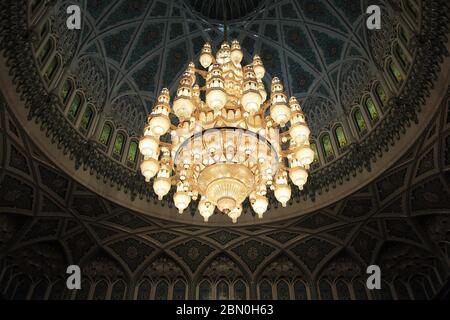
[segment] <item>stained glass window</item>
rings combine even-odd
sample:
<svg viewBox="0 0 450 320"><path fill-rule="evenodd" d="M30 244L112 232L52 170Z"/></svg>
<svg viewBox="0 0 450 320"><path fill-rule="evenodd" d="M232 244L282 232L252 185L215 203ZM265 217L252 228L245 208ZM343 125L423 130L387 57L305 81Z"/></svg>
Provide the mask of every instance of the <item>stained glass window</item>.
<svg viewBox="0 0 450 320"><path fill-rule="evenodd" d="M105 282L107 281L102 281L98 283L97 282L93 296L93 300L104 300L106 297L108 286L109 285Z"/></svg>
<svg viewBox="0 0 450 320"><path fill-rule="evenodd" d="M277 285L277 299L280 300L289 300L290 298L289 288L288 284L284 281L280 281Z"/></svg>
<svg viewBox="0 0 450 320"><path fill-rule="evenodd" d="M399 35L402 40L405 44L409 43L409 36L408 34L402 26L399 26Z"/></svg>
<svg viewBox="0 0 450 320"><path fill-rule="evenodd" d="M126 288L125 282L122 280L118 280L113 286L111 292L111 300L123 300Z"/></svg>
<svg viewBox="0 0 450 320"><path fill-rule="evenodd" d="M64 104L66 103L69 97L72 90L72 81L68 79L64 82L64 83L62 87L61 92L60 94Z"/></svg>
<svg viewBox="0 0 450 320"><path fill-rule="evenodd" d="M375 121L378 119L379 115L374 102L372 98L370 97L365 100L365 105L371 120L374 121Z"/></svg>
<svg viewBox="0 0 450 320"><path fill-rule="evenodd" d="M367 300L368 298L366 290L366 286L362 281L358 280L357 280L353 282L353 287L356 300Z"/></svg>
<svg viewBox="0 0 450 320"><path fill-rule="evenodd" d="M375 88L375 91L378 98L380 102L384 105L387 99L385 91L383 87L379 82Z"/></svg>
<svg viewBox="0 0 450 320"><path fill-rule="evenodd" d="M365 121L363 116L360 110L358 109L356 109L354 113L354 118L356 125L357 128L360 133L364 133L367 129Z"/></svg>
<svg viewBox="0 0 450 320"><path fill-rule="evenodd" d="M322 136L321 141L325 157L326 157L327 161L332 160L334 157L334 153L331 140L329 134L326 134Z"/></svg>
<svg viewBox="0 0 450 320"><path fill-rule="evenodd" d="M212 299L212 295L211 284L209 283L210 282L205 280L201 282L199 286L199 299L202 300L210 300Z"/></svg>
<svg viewBox="0 0 450 320"><path fill-rule="evenodd" d="M144 280L139 286L137 297L138 300L146 300L150 299L151 285L149 281L148 280Z"/></svg>
<svg viewBox="0 0 450 320"><path fill-rule="evenodd" d="M110 140L112 131L112 129L111 125L107 124L105 124L102 130L99 140L100 143L106 146L109 145Z"/></svg>
<svg viewBox="0 0 450 320"><path fill-rule="evenodd" d="M314 151L314 163L318 163L319 161L319 157L316 143L311 143L310 145L312 150Z"/></svg>
<svg viewBox="0 0 450 320"><path fill-rule="evenodd" d="M130 162L135 163L137 156L138 145L137 142L134 141L130 143L127 159Z"/></svg>
<svg viewBox="0 0 450 320"><path fill-rule="evenodd" d="M49 65L47 69L45 74L47 79L50 81L53 80L54 77L58 69L59 65L59 60L57 56L55 56Z"/></svg>
<svg viewBox="0 0 450 320"><path fill-rule="evenodd" d="M183 281L179 280L175 283L173 290L173 300L185 300L186 296L186 285Z"/></svg>
<svg viewBox="0 0 450 320"><path fill-rule="evenodd" d="M338 281L336 285L336 289L339 300L350 300L351 298L348 286L346 284L344 281Z"/></svg>
<svg viewBox="0 0 450 320"><path fill-rule="evenodd" d="M409 295L408 291L404 283L401 281L397 279L394 283L394 287L397 295L397 298L400 300L409 300L411 299Z"/></svg>
<svg viewBox="0 0 450 320"><path fill-rule="evenodd" d="M247 292L245 283L241 280L238 280L234 285L234 299L237 300L246 300L247 298Z"/></svg>
<svg viewBox="0 0 450 320"><path fill-rule="evenodd" d="M118 133L116 138L115 141L113 151L113 153L117 155L121 155L122 153L125 141L125 137L122 133Z"/></svg>
<svg viewBox="0 0 450 320"><path fill-rule="evenodd" d="M409 63L409 61L404 51L401 46L397 43L395 45L395 51L399 61L404 69L405 69L408 67Z"/></svg>
<svg viewBox="0 0 450 320"><path fill-rule="evenodd" d="M38 56L38 59L41 64L43 64L47 59L48 58L53 47L53 41L50 37L50 39L48 39L45 45L42 49Z"/></svg>
<svg viewBox="0 0 450 320"><path fill-rule="evenodd" d="M296 300L306 300L308 299L306 286L305 285L302 281L296 281L294 285L294 289L295 297Z"/></svg>
<svg viewBox="0 0 450 320"><path fill-rule="evenodd" d="M380 290L375 290L375 295L378 301L379 300L391 300L393 299L390 287L388 283L384 281L382 281Z"/></svg>
<svg viewBox="0 0 450 320"><path fill-rule="evenodd" d="M25 300L27 297L29 289L30 289L31 281L28 277L24 277L24 278L16 288L12 300Z"/></svg>
<svg viewBox="0 0 450 320"><path fill-rule="evenodd" d="M260 300L271 300L273 299L272 292L272 287L268 281L264 281L260 284L259 289Z"/></svg>
<svg viewBox="0 0 450 320"><path fill-rule="evenodd" d="M48 284L47 280L44 279L39 282L37 286L35 286L32 293L31 300L44 300L48 285Z"/></svg>
<svg viewBox="0 0 450 320"><path fill-rule="evenodd" d="M400 83L403 79L400 71L397 65L392 61L389 64L389 69L391 74L393 78L396 82L396 83Z"/></svg>
<svg viewBox="0 0 450 320"><path fill-rule="evenodd" d="M60 281L58 281L52 285L50 293L48 297L48 300L61 300L63 299L63 295L65 288L65 283L59 280Z"/></svg>
<svg viewBox="0 0 450 320"><path fill-rule="evenodd" d="M81 283L81 288L80 290L76 290L76 299L79 300L87 300L89 297L90 286L90 282L87 280L83 280Z"/></svg>
<svg viewBox="0 0 450 320"><path fill-rule="evenodd" d="M78 92L73 99L70 106L68 113L68 118L73 122L74 122L78 115L82 102L82 98L80 94Z"/></svg>
<svg viewBox="0 0 450 320"><path fill-rule="evenodd" d="M327 281L323 279L319 281L319 288L320 296L322 300L333 300L332 288L331 287L328 281Z"/></svg>
<svg viewBox="0 0 450 320"><path fill-rule="evenodd" d="M168 283L165 281L160 281L157 286L156 288L155 295L155 300L167 300L168 298Z"/></svg>
<svg viewBox="0 0 450 320"><path fill-rule="evenodd" d="M219 300L228 300L229 298L229 288L228 283L222 280L217 284L216 291L216 299Z"/></svg>
<svg viewBox="0 0 450 320"><path fill-rule="evenodd" d="M347 145L347 142L344 131L342 126L337 126L335 130L335 134L339 147L341 148Z"/></svg>
<svg viewBox="0 0 450 320"><path fill-rule="evenodd" d="M94 113L92 107L90 107L88 106L82 117L80 127L84 133L87 133L88 129L89 130L93 117Z"/></svg>

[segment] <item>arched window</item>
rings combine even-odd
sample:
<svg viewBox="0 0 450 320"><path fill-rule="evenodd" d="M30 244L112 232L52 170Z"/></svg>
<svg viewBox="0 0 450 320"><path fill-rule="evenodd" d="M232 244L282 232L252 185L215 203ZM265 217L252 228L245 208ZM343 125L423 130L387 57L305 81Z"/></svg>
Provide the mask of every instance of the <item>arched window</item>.
<svg viewBox="0 0 450 320"><path fill-rule="evenodd" d="M104 126L100 135L99 142L105 146L108 146L110 142L112 133L112 127L110 124L106 123Z"/></svg>
<svg viewBox="0 0 450 320"><path fill-rule="evenodd" d="M397 295L397 299L402 300L410 300L411 298L408 292L408 290L404 283L401 280L397 279L394 282L394 287Z"/></svg>
<svg viewBox="0 0 450 320"><path fill-rule="evenodd" d="M340 280L341 281L338 281L336 285L336 289L339 301L340 300L351 300L351 298L348 286L347 285L344 281Z"/></svg>
<svg viewBox="0 0 450 320"><path fill-rule="evenodd" d="M146 279L140 283L138 288L137 299L138 300L149 300L150 298L151 289L151 285L149 281Z"/></svg>
<svg viewBox="0 0 450 320"><path fill-rule="evenodd" d="M104 300L106 297L108 286L107 282L104 279L96 284L93 296L93 300Z"/></svg>
<svg viewBox="0 0 450 320"><path fill-rule="evenodd" d="M396 84L400 84L402 81L403 80L402 75L397 65L391 60L389 63L389 71L393 80L394 80Z"/></svg>
<svg viewBox="0 0 450 320"><path fill-rule="evenodd" d="M49 38L42 49L41 50L38 54L38 60L41 65L43 65L48 58L49 57L54 45L53 44L53 39L51 38Z"/></svg>
<svg viewBox="0 0 450 320"><path fill-rule="evenodd" d="M167 300L168 298L168 284L166 281L162 280L157 285L155 293L155 300Z"/></svg>
<svg viewBox="0 0 450 320"><path fill-rule="evenodd" d="M79 300L86 300L89 298L89 294L91 285L90 281L86 280L83 280L81 283L81 288L80 290L76 290L76 299Z"/></svg>
<svg viewBox="0 0 450 320"><path fill-rule="evenodd" d="M27 297L28 293L30 289L31 281L28 277L24 277L17 286L13 296L12 300L25 300Z"/></svg>
<svg viewBox="0 0 450 320"><path fill-rule="evenodd" d="M409 61L402 47L397 43L396 43L394 47L395 53L400 63L404 70L406 70L407 69L409 65Z"/></svg>
<svg viewBox="0 0 450 320"><path fill-rule="evenodd" d="M126 289L126 285L124 281L122 280L118 280L117 282L113 284L111 292L111 300L123 300L124 298L125 293Z"/></svg>
<svg viewBox="0 0 450 320"><path fill-rule="evenodd" d="M234 285L234 299L237 300L246 300L247 298L247 289L245 284L242 280L238 280Z"/></svg>
<svg viewBox="0 0 450 320"><path fill-rule="evenodd" d="M31 296L31 300L41 300L45 299L46 294L48 286L48 281L44 279L43 278L34 288Z"/></svg>
<svg viewBox="0 0 450 320"><path fill-rule="evenodd" d="M82 98L81 94L78 92L77 92L72 101L69 108L68 113L67 115L69 120L73 123L74 123L77 117L81 107L83 99Z"/></svg>
<svg viewBox="0 0 450 320"><path fill-rule="evenodd" d="M68 100L73 89L73 84L71 80L70 79L66 79L61 89L60 95L64 105L66 104Z"/></svg>
<svg viewBox="0 0 450 320"><path fill-rule="evenodd" d="M40 32L39 36L40 34L40 41L49 33L50 29L50 23L48 20L41 28Z"/></svg>
<svg viewBox="0 0 450 320"><path fill-rule="evenodd" d="M407 11L410 15L413 20L416 20L418 17L418 12L416 8L414 2L413 4L412 0L404 0L404 6L406 7Z"/></svg>
<svg viewBox="0 0 450 320"><path fill-rule="evenodd" d="M88 106L85 111L82 117L80 125L80 131L84 134L86 135L87 134L89 130L94 116L94 112L92 106Z"/></svg>
<svg viewBox="0 0 450 320"><path fill-rule="evenodd" d="M385 281L382 281L380 290L376 290L375 293L377 300L393 300L393 298L390 286L388 285L390 284Z"/></svg>
<svg viewBox="0 0 450 320"><path fill-rule="evenodd" d="M125 135L122 133L118 133L115 140L113 148L113 156L116 160L120 160L121 156L122 155L125 143Z"/></svg>
<svg viewBox="0 0 450 320"><path fill-rule="evenodd" d="M286 281L282 280L277 283L277 299L280 300L289 300L290 298L289 286Z"/></svg>
<svg viewBox="0 0 450 320"><path fill-rule="evenodd" d="M343 127L340 125L335 128L335 135L339 148L342 148L346 146L347 144L347 140L344 131Z"/></svg>
<svg viewBox="0 0 450 320"><path fill-rule="evenodd" d="M333 300L333 298L332 289L330 284L327 280L321 279L319 282L319 291L321 300Z"/></svg>
<svg viewBox="0 0 450 320"><path fill-rule="evenodd" d="M385 91L383 87L380 83L378 83L375 88L375 93L380 103L383 105L386 103L387 97Z"/></svg>
<svg viewBox="0 0 450 320"><path fill-rule="evenodd" d="M357 129L360 134L365 134L366 130L367 132L367 127L363 116L359 108L357 108L354 112L354 114L353 115L356 126Z"/></svg>
<svg viewBox="0 0 450 320"><path fill-rule="evenodd" d="M211 300L212 298L212 291L210 282L206 280L204 280L200 283L199 288L199 300Z"/></svg>
<svg viewBox="0 0 450 320"><path fill-rule="evenodd" d="M314 152L314 159L313 164L319 164L319 158L318 151L316 143L311 143L310 146L311 148Z"/></svg>
<svg viewBox="0 0 450 320"><path fill-rule="evenodd" d="M326 161L330 161L334 159L334 152L330 136L327 132L327 134L324 134L321 138L321 142Z"/></svg>
<svg viewBox="0 0 450 320"><path fill-rule="evenodd" d="M46 78L49 83L53 80L57 73L60 65L60 60L58 55L55 55L54 57L47 68L45 75Z"/></svg>
<svg viewBox="0 0 450 320"><path fill-rule="evenodd" d="M294 285L294 289L295 299L298 300L306 300L308 299L307 290L305 283L303 281L297 280Z"/></svg>
<svg viewBox="0 0 450 320"><path fill-rule="evenodd" d="M136 141L132 141L129 146L127 158L128 164L130 167L134 167L135 164L137 159L138 144Z"/></svg>
<svg viewBox="0 0 450 320"><path fill-rule="evenodd" d="M371 120L375 122L376 121L377 121L379 117L378 112L376 108L375 104L372 98L370 97L368 97L365 101L365 106Z"/></svg>
<svg viewBox="0 0 450 320"><path fill-rule="evenodd" d="M64 282L60 280L57 281L57 282L52 285L51 290L49 295L48 300L60 300L64 299L64 292L66 287Z"/></svg>
<svg viewBox="0 0 450 320"><path fill-rule="evenodd" d="M410 36L409 35L406 31L403 26L399 25L398 29L398 33L400 38L403 42L403 43L408 44L410 40Z"/></svg>
<svg viewBox="0 0 450 320"><path fill-rule="evenodd" d="M266 280L265 280L261 282L259 288L259 296L260 300L272 300L273 298L272 291L272 287L270 283Z"/></svg>
<svg viewBox="0 0 450 320"><path fill-rule="evenodd" d="M355 280L353 283L353 289L356 301L357 300L367 300L368 298L366 290L366 285L360 280Z"/></svg>
<svg viewBox="0 0 450 320"><path fill-rule="evenodd" d="M173 300L185 300L186 298L186 285L184 281L180 280L178 280L175 284L173 288Z"/></svg>
<svg viewBox="0 0 450 320"><path fill-rule="evenodd" d="M216 299L219 300L228 300L229 298L229 288L228 283L223 280L222 280L217 284L216 289Z"/></svg>

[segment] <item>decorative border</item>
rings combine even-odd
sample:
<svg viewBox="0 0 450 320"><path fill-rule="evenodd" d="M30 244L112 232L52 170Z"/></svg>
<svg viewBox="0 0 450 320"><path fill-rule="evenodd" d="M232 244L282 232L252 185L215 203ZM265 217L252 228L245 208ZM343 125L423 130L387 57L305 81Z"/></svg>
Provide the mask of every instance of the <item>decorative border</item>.
<svg viewBox="0 0 450 320"><path fill-rule="evenodd" d="M142 199L146 197L149 201L156 197L151 187L138 172L129 169L116 162L100 151L97 142L86 139L69 124L61 113L58 106L58 98L56 94L47 92L41 78L32 53L33 32L27 27L27 0L2 0L0 6L0 49L7 60L9 71L18 92L29 110L28 119L40 124L41 128L54 143L74 160L76 169L81 167L105 182L109 182L128 193L130 192L132 201L138 196ZM311 174L303 195L305 199L309 196L314 201L316 192L328 191L330 187L334 188L363 170L371 171L371 162L389 150L407 129L411 125L411 121L418 122L417 115L433 87L433 81L440 70L439 64L443 61L443 57L449 54L446 47L450 19L447 13L450 8L447 0L433 0L431 1L422 1L423 27L420 34L414 37L413 44L416 48L416 60L412 68L410 76L406 81L403 92L388 101L388 110L383 120L360 144L354 143L348 146L347 153L335 161L320 168ZM295 190L292 195L297 199L302 195ZM170 204L173 202L169 194L165 201Z"/></svg>

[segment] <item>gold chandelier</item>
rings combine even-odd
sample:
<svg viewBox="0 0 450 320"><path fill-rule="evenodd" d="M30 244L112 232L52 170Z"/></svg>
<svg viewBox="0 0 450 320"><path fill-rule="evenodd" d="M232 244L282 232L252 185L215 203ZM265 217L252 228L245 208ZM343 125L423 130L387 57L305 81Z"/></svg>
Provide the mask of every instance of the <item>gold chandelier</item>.
<svg viewBox="0 0 450 320"><path fill-rule="evenodd" d="M160 200L176 185L173 202L181 214L191 201L199 198L198 209L206 223L213 214L216 208L236 222L242 211L242 204L248 196L254 212L261 218L268 207L267 188L273 191L276 199L285 207L291 196L288 176L301 191L307 181L309 165L314 161L314 154L309 143L310 132L299 103L295 97L288 99L279 78L273 78L270 100L262 80L266 72L261 58L255 55L251 64L241 67L243 55L239 42L235 40L231 46L225 41L214 58L210 44L205 44L200 55L200 63L205 70L199 70L191 62L181 78L172 107L168 89L162 90L146 124L139 146L140 151L144 157L140 169L147 183L154 177L153 188ZM197 74L207 82L202 88L197 82ZM178 125L168 117L172 112L176 117Z"/></svg>

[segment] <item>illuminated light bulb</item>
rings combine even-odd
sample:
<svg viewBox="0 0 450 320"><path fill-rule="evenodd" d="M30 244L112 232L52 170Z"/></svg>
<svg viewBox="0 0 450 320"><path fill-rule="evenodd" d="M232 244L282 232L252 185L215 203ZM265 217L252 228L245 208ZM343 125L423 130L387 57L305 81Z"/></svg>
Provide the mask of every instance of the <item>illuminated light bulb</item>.
<svg viewBox="0 0 450 320"><path fill-rule="evenodd" d="M301 145L305 144L309 139L310 134L310 130L306 125L305 123L300 123L296 124L290 128L290 134L291 138L295 141L296 144Z"/></svg>
<svg viewBox="0 0 450 320"><path fill-rule="evenodd" d="M266 102L267 96L268 96L263 83L261 82L259 82L258 85L258 90L260 95L261 95L263 103L265 100Z"/></svg>
<svg viewBox="0 0 450 320"><path fill-rule="evenodd" d="M253 91L249 91L243 95L241 99L241 103L245 110L246 111L251 115L257 112L260 108L260 106L262 102L262 98L259 92Z"/></svg>
<svg viewBox="0 0 450 320"><path fill-rule="evenodd" d="M262 218L264 213L267 211L268 205L268 201L267 197L260 195L256 195L256 196L254 200L251 204L253 209L257 214L259 218Z"/></svg>
<svg viewBox="0 0 450 320"><path fill-rule="evenodd" d="M177 97L174 102L173 105L173 109L175 114L178 118L185 119L189 119L195 109L195 107L191 99L183 97Z"/></svg>
<svg viewBox="0 0 450 320"><path fill-rule="evenodd" d="M191 200L191 198L188 193L189 192L183 191L185 190L181 187L178 187L178 191L174 194L173 198L175 206L178 208L180 214L182 214L184 210L188 207Z"/></svg>
<svg viewBox="0 0 450 320"><path fill-rule="evenodd" d="M237 219L241 216L242 212L242 206L240 205L232 210L228 213L229 219L230 217L233 223L237 223Z"/></svg>
<svg viewBox="0 0 450 320"><path fill-rule="evenodd" d="M255 74L258 79L260 79L264 78L265 74L265 69L263 65L262 59L257 55L255 55L253 59L253 67Z"/></svg>
<svg viewBox="0 0 450 320"><path fill-rule="evenodd" d="M212 89L207 93L206 97L206 101L207 105L211 107L213 110L218 111L222 109L225 105L226 104L227 96L225 92L220 89Z"/></svg>
<svg viewBox="0 0 450 320"><path fill-rule="evenodd" d="M149 157L158 155L159 151L159 146L158 139L152 136L146 135L140 139L139 144L139 149L141 153L144 157Z"/></svg>
<svg viewBox="0 0 450 320"><path fill-rule="evenodd" d="M202 67L206 69L207 68L213 63L213 58L211 46L209 43L205 43L202 49L199 60Z"/></svg>
<svg viewBox="0 0 450 320"><path fill-rule="evenodd" d="M170 128L170 120L168 116L161 114L151 118L149 125L151 132L156 136L161 136L165 134Z"/></svg>
<svg viewBox="0 0 450 320"><path fill-rule="evenodd" d="M161 200L162 200L164 196L168 194L171 188L171 182L170 178L164 177L157 177L154 181L153 186L154 192L158 195L158 199Z"/></svg>
<svg viewBox="0 0 450 320"><path fill-rule="evenodd" d="M304 168L300 167L292 167L289 173L290 178L294 184L300 188L303 188L307 181L308 175L307 171Z"/></svg>
<svg viewBox="0 0 450 320"><path fill-rule="evenodd" d="M309 142L308 144L301 147L295 152L295 158L299 161L301 165L306 167L308 168L311 163L313 163L315 155L313 150L309 147Z"/></svg>
<svg viewBox="0 0 450 320"><path fill-rule="evenodd" d="M239 41L235 40L232 41L231 52L231 56L230 56L232 61L235 65L240 64L243 58L243 53L240 46Z"/></svg>
<svg viewBox="0 0 450 320"><path fill-rule="evenodd" d="M271 114L271 117L275 122L283 127L284 127L287 122L289 122L291 115L291 110L287 105L281 104L276 104L272 106L270 116Z"/></svg>
<svg viewBox="0 0 450 320"><path fill-rule="evenodd" d="M286 184L279 184L281 185L276 185L274 193L277 200L281 203L283 207L286 207L287 203L290 199L291 195L291 188Z"/></svg>
<svg viewBox="0 0 450 320"><path fill-rule="evenodd" d="M203 217L205 222L208 222L209 218L213 215L215 208L215 206L205 198L203 196L199 203L198 207L200 215Z"/></svg>
<svg viewBox="0 0 450 320"><path fill-rule="evenodd" d="M141 172L144 177L146 182L150 182L151 178L152 178L156 175L159 170L159 161L153 158L147 158L142 161L140 166Z"/></svg>

